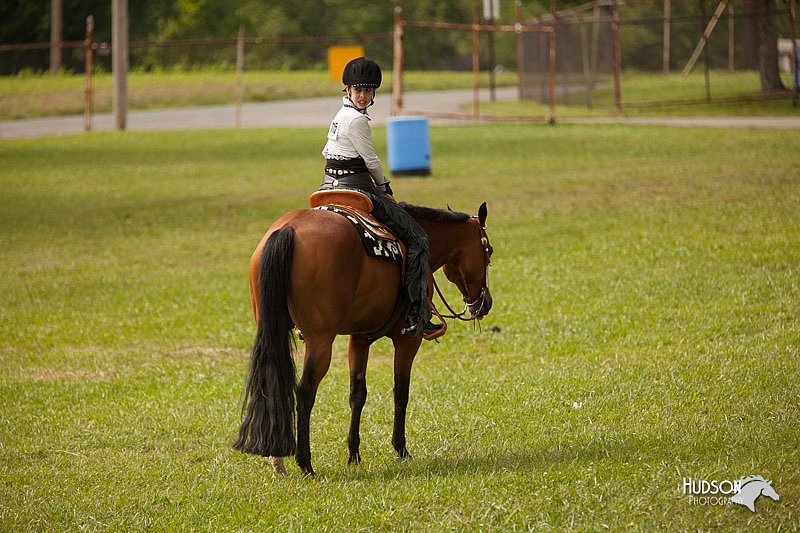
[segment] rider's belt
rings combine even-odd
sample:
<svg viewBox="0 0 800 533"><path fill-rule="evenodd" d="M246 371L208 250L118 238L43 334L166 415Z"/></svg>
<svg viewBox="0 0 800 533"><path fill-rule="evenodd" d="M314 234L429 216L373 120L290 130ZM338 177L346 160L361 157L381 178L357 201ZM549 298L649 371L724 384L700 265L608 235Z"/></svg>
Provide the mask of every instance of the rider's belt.
<svg viewBox="0 0 800 533"><path fill-rule="evenodd" d="M323 178L323 182L320 188L322 190L326 190L339 188L352 189L373 193L377 193L377 189L371 176L368 172L362 172L345 175L331 175L326 172Z"/></svg>
<svg viewBox="0 0 800 533"><path fill-rule="evenodd" d="M344 173L340 174L337 171L345 171L349 174L350 173L368 172L369 171L364 160L360 156L355 158L342 159L326 158L326 173L334 175L345 175Z"/></svg>
<svg viewBox="0 0 800 533"><path fill-rule="evenodd" d="M356 174L358 172L353 170L339 169L325 168L325 173L332 176L340 176Z"/></svg>

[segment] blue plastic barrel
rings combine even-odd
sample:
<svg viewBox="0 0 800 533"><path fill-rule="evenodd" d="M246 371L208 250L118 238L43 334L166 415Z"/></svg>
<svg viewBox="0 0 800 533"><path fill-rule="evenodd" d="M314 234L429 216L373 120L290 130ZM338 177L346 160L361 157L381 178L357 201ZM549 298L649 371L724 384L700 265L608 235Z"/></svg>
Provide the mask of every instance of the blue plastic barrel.
<svg viewBox="0 0 800 533"><path fill-rule="evenodd" d="M387 140L388 162L389 169L392 174L398 176L409 175L426 176L431 174L431 147L428 120L425 116L389 117L387 124Z"/></svg>

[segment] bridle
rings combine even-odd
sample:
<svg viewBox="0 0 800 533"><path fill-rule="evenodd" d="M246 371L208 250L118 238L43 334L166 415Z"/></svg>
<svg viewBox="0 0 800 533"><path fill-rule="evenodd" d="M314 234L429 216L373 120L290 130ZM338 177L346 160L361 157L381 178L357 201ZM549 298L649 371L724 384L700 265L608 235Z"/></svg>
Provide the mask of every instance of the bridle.
<svg viewBox="0 0 800 533"><path fill-rule="evenodd" d="M433 285L442 302L450 313L449 315L444 315L439 313L434 306L434 310L437 316L442 319L456 319L467 322L473 321L477 320L478 313L484 308L489 286L488 278L489 268L491 264L489 241L485 225L481 224L477 216L472 216L471 219L477 223L480 234L480 240L484 255L485 264L484 277L484 281L480 293L474 301L470 302L464 297L465 308L460 313L456 312L447 301L439 287L435 277L433 277ZM465 318L468 312L470 317Z"/></svg>

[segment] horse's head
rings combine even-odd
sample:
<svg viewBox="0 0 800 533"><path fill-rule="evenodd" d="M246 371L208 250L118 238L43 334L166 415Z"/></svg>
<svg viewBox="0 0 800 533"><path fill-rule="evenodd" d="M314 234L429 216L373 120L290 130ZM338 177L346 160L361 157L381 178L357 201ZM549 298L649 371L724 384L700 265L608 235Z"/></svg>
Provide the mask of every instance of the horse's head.
<svg viewBox="0 0 800 533"><path fill-rule="evenodd" d="M479 320L489 313L492 306L492 299L488 284L488 270L493 250L486 232L487 207L485 201L479 208L478 215L469 218L470 232L450 261L443 266L444 273L448 280L457 286L462 295L471 318Z"/></svg>
<svg viewBox="0 0 800 533"><path fill-rule="evenodd" d="M771 481L766 481L764 485L761 488L761 494L770 498L776 501L780 500L780 497L775 490L771 485Z"/></svg>
<svg viewBox="0 0 800 533"><path fill-rule="evenodd" d="M776 501L780 500L780 497L771 485L771 481L766 480L761 476L750 476L739 481L740 488L736 494L729 499L733 502L745 506L752 512L756 512L755 503L760 496L766 496Z"/></svg>

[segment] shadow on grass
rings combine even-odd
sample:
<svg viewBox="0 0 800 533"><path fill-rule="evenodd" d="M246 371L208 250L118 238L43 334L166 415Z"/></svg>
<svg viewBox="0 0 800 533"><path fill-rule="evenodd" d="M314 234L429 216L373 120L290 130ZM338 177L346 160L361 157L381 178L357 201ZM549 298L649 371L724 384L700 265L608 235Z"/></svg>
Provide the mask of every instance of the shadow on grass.
<svg viewBox="0 0 800 533"><path fill-rule="evenodd" d="M375 465L370 467L368 457L360 466L350 466L341 472L343 478L350 480L382 479L386 480L424 478L455 478L474 475L489 476L501 473L538 475L561 465L585 465L614 458L640 456L643 450L642 443L633 441L609 442L593 441L588 443L582 442L567 445L554 443L552 447L532 447L526 450L500 450L495 453L488 453L485 449L474 455L465 454L432 457L418 456L405 460L398 459L389 464L374 457ZM326 473L324 467L321 473L323 477L340 477L332 472Z"/></svg>

